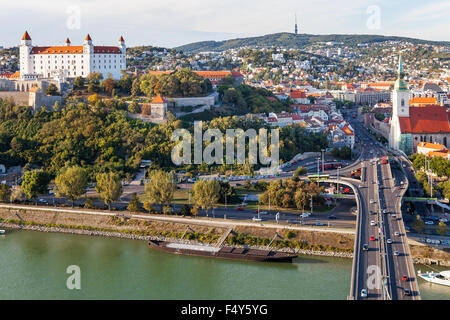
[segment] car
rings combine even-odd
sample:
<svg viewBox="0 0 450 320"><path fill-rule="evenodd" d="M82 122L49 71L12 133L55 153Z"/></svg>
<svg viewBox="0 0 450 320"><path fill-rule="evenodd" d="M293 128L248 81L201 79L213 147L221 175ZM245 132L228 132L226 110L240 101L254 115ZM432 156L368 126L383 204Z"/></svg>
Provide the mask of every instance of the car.
<svg viewBox="0 0 450 320"><path fill-rule="evenodd" d="M399 194L397 194L396 197L401 197L401 195Z"/></svg>
<svg viewBox="0 0 450 320"><path fill-rule="evenodd" d="M396 236L400 236L400 233L399 232L395 232L394 235Z"/></svg>
<svg viewBox="0 0 450 320"><path fill-rule="evenodd" d="M409 279L407 275L402 275L402 281L409 281Z"/></svg>
<svg viewBox="0 0 450 320"><path fill-rule="evenodd" d="M40 198L38 201L41 203L46 203L44 204L48 203L46 199Z"/></svg>
<svg viewBox="0 0 450 320"><path fill-rule="evenodd" d="M428 225L434 225L434 222L432 221L425 221L425 224Z"/></svg>
<svg viewBox="0 0 450 320"><path fill-rule="evenodd" d="M253 217L252 220L256 222L261 222L262 220L262 219L257 217Z"/></svg>
<svg viewBox="0 0 450 320"><path fill-rule="evenodd" d="M387 239L387 241L385 241L389 244L392 244L393 241L391 239Z"/></svg>
<svg viewBox="0 0 450 320"><path fill-rule="evenodd" d="M245 209L241 207L238 207L237 210L239 211L243 211Z"/></svg>
<svg viewBox="0 0 450 320"><path fill-rule="evenodd" d="M368 244L364 244L362 250L364 251L368 251L369 249L369 248Z"/></svg>
<svg viewBox="0 0 450 320"><path fill-rule="evenodd" d="M370 236L370 241L376 241L376 240L375 236Z"/></svg>
<svg viewBox="0 0 450 320"><path fill-rule="evenodd" d="M412 295L411 290L407 289L404 290L404 295L407 296L411 296Z"/></svg>
<svg viewBox="0 0 450 320"><path fill-rule="evenodd" d="M372 199L370 199L370 204L374 204L376 202Z"/></svg>
<svg viewBox="0 0 450 320"><path fill-rule="evenodd" d="M399 256L399 252L398 251L394 251L393 255L394 253L394 256Z"/></svg>
<svg viewBox="0 0 450 320"><path fill-rule="evenodd" d="M372 220L370 223L371 226L376 226L376 222Z"/></svg>
<svg viewBox="0 0 450 320"><path fill-rule="evenodd" d="M336 216L332 215L331 215L327 218L331 220L335 220L338 218Z"/></svg>
<svg viewBox="0 0 450 320"><path fill-rule="evenodd" d="M361 292L361 297L365 298L366 296L367 298L368 294L367 289L362 289Z"/></svg>
<svg viewBox="0 0 450 320"><path fill-rule="evenodd" d="M391 215L392 220L393 219L396 219L398 217L395 215Z"/></svg>
<svg viewBox="0 0 450 320"><path fill-rule="evenodd" d="M268 212L266 211L260 211L260 214L268 214Z"/></svg>
<svg viewBox="0 0 450 320"><path fill-rule="evenodd" d="M374 211L370 211L371 216L372 215L375 215L377 213Z"/></svg>
<svg viewBox="0 0 450 320"><path fill-rule="evenodd" d="M326 225L320 222L318 222L314 224L317 226L324 226Z"/></svg>

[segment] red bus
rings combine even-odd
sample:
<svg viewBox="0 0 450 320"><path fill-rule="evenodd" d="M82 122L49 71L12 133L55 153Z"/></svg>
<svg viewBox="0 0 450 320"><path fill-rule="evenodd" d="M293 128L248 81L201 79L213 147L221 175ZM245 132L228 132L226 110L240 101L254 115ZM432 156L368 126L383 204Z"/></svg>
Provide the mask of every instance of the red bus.
<svg viewBox="0 0 450 320"><path fill-rule="evenodd" d="M327 163L324 163L324 169L326 170L333 169L342 168L342 163L340 162L331 162Z"/></svg>

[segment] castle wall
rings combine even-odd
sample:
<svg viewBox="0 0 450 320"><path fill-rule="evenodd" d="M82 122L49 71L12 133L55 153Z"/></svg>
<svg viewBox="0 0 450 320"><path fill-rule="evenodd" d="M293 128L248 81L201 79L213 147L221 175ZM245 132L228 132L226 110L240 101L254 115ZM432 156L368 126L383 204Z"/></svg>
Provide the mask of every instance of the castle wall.
<svg viewBox="0 0 450 320"><path fill-rule="evenodd" d="M28 106L29 104L29 92L24 92L6 91L0 91L0 98L5 99L12 98L15 104L24 106Z"/></svg>

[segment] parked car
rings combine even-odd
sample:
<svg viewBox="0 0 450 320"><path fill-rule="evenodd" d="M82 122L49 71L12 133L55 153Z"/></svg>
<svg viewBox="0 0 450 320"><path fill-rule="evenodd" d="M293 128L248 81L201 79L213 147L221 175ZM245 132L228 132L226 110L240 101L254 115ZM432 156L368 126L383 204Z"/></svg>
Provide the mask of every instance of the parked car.
<svg viewBox="0 0 450 320"><path fill-rule="evenodd" d="M404 291L404 295L407 296L411 296L412 294L410 290L409 289L405 289Z"/></svg>
<svg viewBox="0 0 450 320"><path fill-rule="evenodd" d="M361 292L361 297L365 298L366 296L367 298L368 294L367 289L362 289Z"/></svg>
<svg viewBox="0 0 450 320"><path fill-rule="evenodd" d="M387 243L390 244L392 244L393 241L391 239L387 239Z"/></svg>
<svg viewBox="0 0 450 320"><path fill-rule="evenodd" d="M370 241L376 241L376 240L375 236L370 236Z"/></svg>
<svg viewBox="0 0 450 320"><path fill-rule="evenodd" d="M394 256L399 256L399 252L398 251L394 251L393 255L394 253Z"/></svg>
<svg viewBox="0 0 450 320"><path fill-rule="evenodd" d="M369 249L369 248L368 244L364 244L362 250L364 251L368 251Z"/></svg>
<svg viewBox="0 0 450 320"><path fill-rule="evenodd" d="M403 275L402 277L402 281L409 281L409 279L407 275Z"/></svg>

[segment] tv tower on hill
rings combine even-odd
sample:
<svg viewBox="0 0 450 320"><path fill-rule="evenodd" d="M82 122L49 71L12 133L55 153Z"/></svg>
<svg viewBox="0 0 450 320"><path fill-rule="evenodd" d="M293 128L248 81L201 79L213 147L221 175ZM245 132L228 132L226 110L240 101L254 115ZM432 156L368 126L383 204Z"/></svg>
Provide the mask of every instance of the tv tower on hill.
<svg viewBox="0 0 450 320"><path fill-rule="evenodd" d="M297 20L296 13L295 15L295 34L298 34L298 29Z"/></svg>

